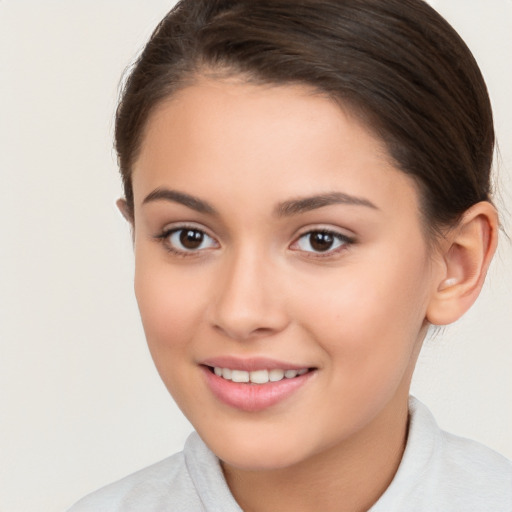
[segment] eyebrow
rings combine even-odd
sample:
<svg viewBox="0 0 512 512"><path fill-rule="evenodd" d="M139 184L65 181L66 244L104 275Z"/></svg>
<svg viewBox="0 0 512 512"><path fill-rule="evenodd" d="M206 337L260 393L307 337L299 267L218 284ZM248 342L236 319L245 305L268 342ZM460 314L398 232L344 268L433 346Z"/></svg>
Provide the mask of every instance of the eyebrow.
<svg viewBox="0 0 512 512"><path fill-rule="evenodd" d="M275 212L276 216L283 217L295 215L323 207L338 204L362 206L377 210L380 208L367 199L354 196L339 192L332 192L286 201L281 203L276 207Z"/></svg>
<svg viewBox="0 0 512 512"><path fill-rule="evenodd" d="M367 199L354 196L339 192L332 192L285 201L278 204L273 213L278 217L284 217L296 215L327 206L338 204L362 206L378 210L377 206ZM165 200L181 204L200 213L214 215L218 214L217 210L208 202L188 194L165 188L157 188L146 196L142 204L146 204L155 201Z"/></svg>
<svg viewBox="0 0 512 512"><path fill-rule="evenodd" d="M217 213L216 209L210 204L203 200L188 194L164 188L157 188L146 196L142 204L146 204L155 201L163 200L178 203L197 211L197 212L202 213L216 215Z"/></svg>

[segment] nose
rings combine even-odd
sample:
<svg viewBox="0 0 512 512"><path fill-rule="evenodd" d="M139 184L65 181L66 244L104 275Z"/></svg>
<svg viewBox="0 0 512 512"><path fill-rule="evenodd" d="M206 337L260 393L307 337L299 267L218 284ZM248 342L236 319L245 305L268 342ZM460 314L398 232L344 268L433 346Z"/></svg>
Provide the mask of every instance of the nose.
<svg viewBox="0 0 512 512"><path fill-rule="evenodd" d="M214 328L230 338L238 340L246 340L273 335L285 329L289 322L289 318L286 310L283 290L279 286L279 270L272 263L254 253L231 257L225 261L216 281L216 292L213 300L210 304L210 319Z"/></svg>

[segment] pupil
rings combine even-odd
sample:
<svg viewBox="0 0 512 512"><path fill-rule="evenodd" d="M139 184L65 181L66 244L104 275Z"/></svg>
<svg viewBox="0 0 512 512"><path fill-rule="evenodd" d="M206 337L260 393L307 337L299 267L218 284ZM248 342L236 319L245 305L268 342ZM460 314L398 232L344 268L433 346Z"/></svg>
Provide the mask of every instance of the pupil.
<svg viewBox="0 0 512 512"><path fill-rule="evenodd" d="M334 237L331 233L327 233L318 232L311 235L310 243L313 249L320 252L329 250L332 246L334 242Z"/></svg>
<svg viewBox="0 0 512 512"><path fill-rule="evenodd" d="M202 244L204 236L200 231L188 229L187 231L186 229L181 231L180 237L180 241L183 246L188 249L196 249Z"/></svg>

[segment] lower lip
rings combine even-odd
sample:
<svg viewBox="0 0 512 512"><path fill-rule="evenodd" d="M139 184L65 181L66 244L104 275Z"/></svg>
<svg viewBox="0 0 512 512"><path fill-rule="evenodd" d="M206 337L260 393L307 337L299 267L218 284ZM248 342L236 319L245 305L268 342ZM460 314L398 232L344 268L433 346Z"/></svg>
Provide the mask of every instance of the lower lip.
<svg viewBox="0 0 512 512"><path fill-rule="evenodd" d="M224 379L214 374L209 367L202 366L202 369L209 387L215 396L222 402L237 409L247 412L255 412L263 410L277 404L291 396L311 378L315 371L310 371L302 375L290 379L286 378L276 382L269 382L265 384L237 383Z"/></svg>

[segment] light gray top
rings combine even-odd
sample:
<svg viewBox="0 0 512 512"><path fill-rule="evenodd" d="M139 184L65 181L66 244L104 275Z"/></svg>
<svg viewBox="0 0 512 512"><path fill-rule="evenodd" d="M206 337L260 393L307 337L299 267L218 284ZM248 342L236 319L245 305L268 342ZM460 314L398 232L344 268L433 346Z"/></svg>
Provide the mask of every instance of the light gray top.
<svg viewBox="0 0 512 512"><path fill-rule="evenodd" d="M429 410L412 396L409 407L410 413L409 435L405 452L395 477L389 487L369 512L512 512L512 462L479 443L452 435L440 430ZM85 497L71 508L68 512L243 512L231 494L224 478L218 459L206 446L196 433L192 433L187 440L183 451L97 491Z"/></svg>

